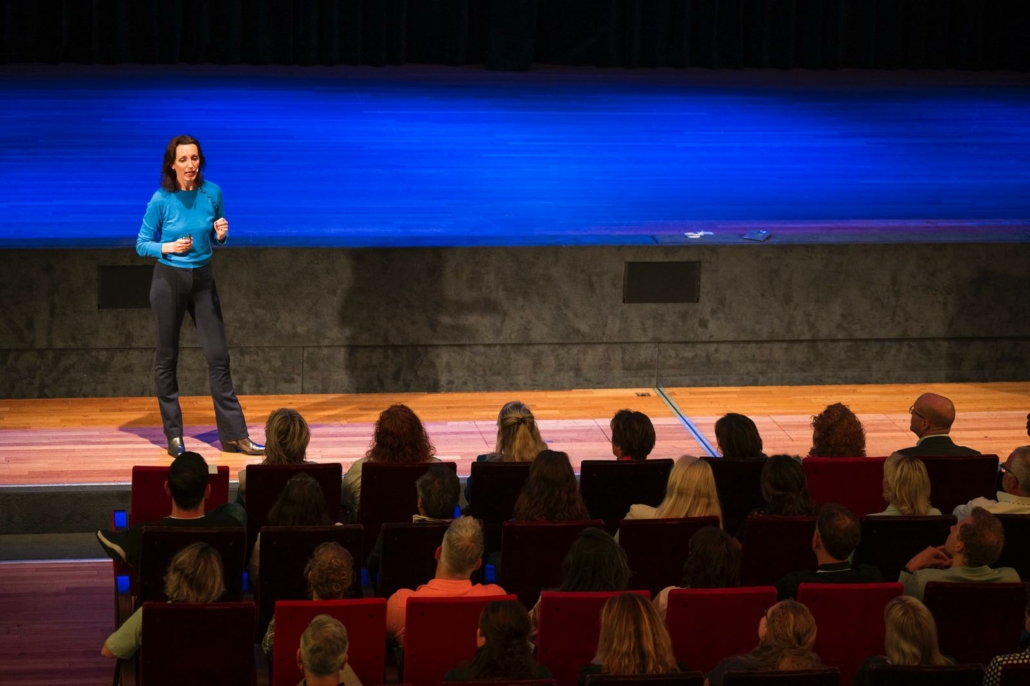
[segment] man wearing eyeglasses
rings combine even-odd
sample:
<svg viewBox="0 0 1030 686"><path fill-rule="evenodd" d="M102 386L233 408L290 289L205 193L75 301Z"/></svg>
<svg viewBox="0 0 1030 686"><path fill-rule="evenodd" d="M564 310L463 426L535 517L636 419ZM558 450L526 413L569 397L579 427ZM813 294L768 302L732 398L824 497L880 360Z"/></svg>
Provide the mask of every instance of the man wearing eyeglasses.
<svg viewBox="0 0 1030 686"><path fill-rule="evenodd" d="M980 452L968 447L956 445L948 435L955 418L955 409L953 404L948 398L932 393L925 393L918 397L909 410L911 416L910 429L919 439L915 446L896 451L904 455L927 456L981 455Z"/></svg>
<svg viewBox="0 0 1030 686"><path fill-rule="evenodd" d="M1015 449L1009 456L1005 463L999 465L1002 489L996 493L996 500L980 497L955 508L954 513L959 519L965 518L974 507L981 507L995 514L1009 514L1030 515L1030 446L1023 446Z"/></svg>

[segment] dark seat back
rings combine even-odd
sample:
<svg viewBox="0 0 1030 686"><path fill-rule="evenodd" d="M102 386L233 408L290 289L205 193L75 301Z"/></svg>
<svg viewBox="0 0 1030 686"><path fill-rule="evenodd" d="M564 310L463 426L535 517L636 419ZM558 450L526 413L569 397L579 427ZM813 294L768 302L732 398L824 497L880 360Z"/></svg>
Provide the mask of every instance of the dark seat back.
<svg viewBox="0 0 1030 686"><path fill-rule="evenodd" d="M143 607L144 638L139 656L140 683L150 686L177 686L202 683L235 686L252 686L255 682L253 646L257 608L250 602L228 602L200 605L171 603L147 603Z"/></svg>
<svg viewBox="0 0 1030 686"><path fill-rule="evenodd" d="M133 466L132 471L132 479L130 497L130 508L128 514L128 526L149 522L156 522L169 515L172 509L172 500L170 495L165 492L164 485L168 478L169 467L153 466ZM205 501L205 509L209 510L228 502L230 472L227 466L217 466L215 473L209 473L209 483L211 490Z"/></svg>
<svg viewBox="0 0 1030 686"><path fill-rule="evenodd" d="M751 515L745 522L745 533L741 556L741 584L745 586L772 585L786 574L807 569L814 570L817 566L817 560L811 546L816 522L816 517L790 517L759 515Z"/></svg>
<svg viewBox="0 0 1030 686"><path fill-rule="evenodd" d="M271 465L256 464L247 467L246 508L247 513L248 551L252 548L258 532L269 524L268 515L289 479L300 473L306 473L318 482L325 500L330 518L334 521L339 521L342 468L338 462L325 464Z"/></svg>
<svg viewBox="0 0 1030 686"><path fill-rule="evenodd" d="M673 465L673 459L658 459L618 461L610 460L583 460L580 469L580 492L592 518L603 520L605 528L610 534L615 534L620 522L626 515L633 504L644 504L657 507L664 497L668 477Z"/></svg>
<svg viewBox="0 0 1030 686"><path fill-rule="evenodd" d="M727 672L723 681L724 686L839 686L841 683L839 671L835 668L828 669L787 671L743 672Z"/></svg>
<svg viewBox="0 0 1030 686"><path fill-rule="evenodd" d="M712 468L722 510L725 530L733 535L740 530L745 520L750 513L766 504L761 492L761 475L766 459L734 459L703 457Z"/></svg>
<svg viewBox="0 0 1030 686"><path fill-rule="evenodd" d="M992 566L996 567L1012 567L1016 569L1023 581L1030 581L1030 515L998 514L998 518L1003 524L1005 535L1005 545L998 561Z"/></svg>
<svg viewBox="0 0 1030 686"><path fill-rule="evenodd" d="M222 599L227 602L239 601L242 597L243 575L245 564L246 530L241 526L223 528L146 526L142 530L140 565L138 572L138 604L167 601L164 578L173 557L182 549L194 543L204 542L216 549L221 556L226 592Z"/></svg>
<svg viewBox="0 0 1030 686"><path fill-rule="evenodd" d="M886 458L882 457L854 458L831 458L809 457L802 462L807 479L809 493L819 506L830 503L842 504L858 517L884 510L887 504L882 497L883 466Z"/></svg>
<svg viewBox="0 0 1030 686"><path fill-rule="evenodd" d="M931 483L931 499L934 506L944 514L952 513L955 507L979 497L994 498L998 467L998 455L979 455L977 456L965 456L919 457L926 467Z"/></svg>
<svg viewBox="0 0 1030 686"><path fill-rule="evenodd" d="M513 517L514 505L529 474L531 462L488 462L484 461L471 463L471 486L468 513L483 523L485 542L486 553L500 551L502 524Z"/></svg>
<svg viewBox="0 0 1030 686"><path fill-rule="evenodd" d="M379 577L376 583L377 595L387 599L400 588L414 589L434 578L436 569L435 551L441 544L449 525L432 523L385 523L381 528L382 542Z"/></svg>
<svg viewBox="0 0 1030 686"><path fill-rule="evenodd" d="M962 663L988 664L994 656L1018 651L1019 638L1024 622L1024 610L1026 603L1026 583L966 583L930 582L926 584L923 601L936 620L941 654L952 656Z"/></svg>
<svg viewBox="0 0 1030 686"><path fill-rule="evenodd" d="M586 527L602 527L604 523L600 519L568 522L505 522L502 531L502 546L500 584L506 591L517 595L519 600L528 607L533 607L542 590L556 588L561 583L561 565L572 544Z"/></svg>
<svg viewBox="0 0 1030 686"><path fill-rule="evenodd" d="M669 586L679 586L683 577L683 568L689 554L689 542L692 535L705 526L719 526L718 517L698 517L698 518L622 520L619 530L619 543L627 555L629 568L632 572L629 583L630 589L648 589L654 598L661 590Z"/></svg>
<svg viewBox="0 0 1030 686"><path fill-rule="evenodd" d="M365 537L364 550L371 550L377 540L381 526L385 523L410 523L413 515L418 514L415 482L436 462L412 463L387 463L365 461L361 466L360 505L358 515L358 521L364 528ZM443 462L443 464L456 472L456 462Z"/></svg>
<svg viewBox="0 0 1030 686"><path fill-rule="evenodd" d="M258 624L259 637L263 635L269 621L273 615L276 602L282 600L309 600L307 580L304 575L304 570L315 549L321 544L327 542L337 542L354 557L354 580L349 597L361 597L360 571L362 564L362 530L360 525L330 526L311 527L264 527L261 531L261 539L259 569L260 583L255 591L259 609Z"/></svg>
<svg viewBox="0 0 1030 686"><path fill-rule="evenodd" d="M868 682L869 686L982 686L984 678L984 667L979 664L966 664L950 666L897 666L884 664L872 666L869 671Z"/></svg>
<svg viewBox="0 0 1030 686"><path fill-rule="evenodd" d="M1030 683L1030 664L1011 664L1007 665L1002 665L999 686L1025 686Z"/></svg>
<svg viewBox="0 0 1030 686"><path fill-rule="evenodd" d="M703 686L706 677L702 672L693 671L668 674L636 675L619 675L603 674L587 675L585 684L596 686ZM524 682L519 682L521 686Z"/></svg>
<svg viewBox="0 0 1030 686"><path fill-rule="evenodd" d="M903 516L870 516L862 518L861 540L855 555L855 563L875 565L879 569L885 581L895 581L906 564L913 556L927 547L943 544L949 534L950 529L957 521L953 515L911 517Z"/></svg>

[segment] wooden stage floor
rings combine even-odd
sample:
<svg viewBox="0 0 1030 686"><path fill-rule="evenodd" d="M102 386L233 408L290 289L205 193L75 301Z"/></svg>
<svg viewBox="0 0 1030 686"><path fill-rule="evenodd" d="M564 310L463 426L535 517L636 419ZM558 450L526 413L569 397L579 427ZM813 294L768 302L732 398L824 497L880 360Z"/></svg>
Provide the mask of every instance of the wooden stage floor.
<svg viewBox="0 0 1030 686"><path fill-rule="evenodd" d="M675 407L664 402L657 388L479 393L249 396L241 398L255 440L263 436L263 420L274 407L291 406L306 416L313 433L308 455L314 461L338 461L346 467L366 451L378 413L392 403L407 403L423 420L441 459L457 461L459 474L467 475L476 456L493 449L496 412L507 401L517 397L531 407L551 448L568 452L576 465L582 460L610 457L608 420L620 408L631 408L649 414L659 435L653 457L708 454L679 415L688 419L711 446L715 446L714 423L725 411L751 415L760 429L767 453L807 454L811 444L810 418L831 402L845 402L858 414L866 430L868 455L884 455L913 443L907 410L919 393L933 391L952 398L959 414L952 433L957 442L1005 457L1015 446L1027 444L1026 414L1030 409L1030 382L1012 383L765 387L663 388ZM150 398L0 400L0 485L128 483L132 466L168 464L156 401ZM206 397L183 398L187 446L217 464L228 464L233 472L260 459L220 452L210 399Z"/></svg>

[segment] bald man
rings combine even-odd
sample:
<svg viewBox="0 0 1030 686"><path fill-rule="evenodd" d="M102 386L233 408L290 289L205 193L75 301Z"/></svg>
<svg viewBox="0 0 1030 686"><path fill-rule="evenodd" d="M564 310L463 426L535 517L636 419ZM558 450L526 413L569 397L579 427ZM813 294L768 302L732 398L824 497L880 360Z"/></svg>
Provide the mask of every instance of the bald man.
<svg viewBox="0 0 1030 686"><path fill-rule="evenodd" d="M919 456L940 456L979 455L980 453L972 448L956 445L948 435L955 418L955 409L953 404L948 398L932 393L925 393L918 397L909 410L911 416L910 429L919 439L915 446L899 450L900 454Z"/></svg>

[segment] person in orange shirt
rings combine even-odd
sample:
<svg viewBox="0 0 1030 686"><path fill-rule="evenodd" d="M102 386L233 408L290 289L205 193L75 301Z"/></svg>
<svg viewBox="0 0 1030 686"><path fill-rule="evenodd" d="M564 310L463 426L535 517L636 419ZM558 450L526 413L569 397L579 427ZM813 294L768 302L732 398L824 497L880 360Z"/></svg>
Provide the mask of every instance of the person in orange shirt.
<svg viewBox="0 0 1030 686"><path fill-rule="evenodd" d="M502 587L492 584L473 584L470 579L473 572L481 566L484 549L484 538L481 524L475 518L464 516L453 521L444 536L442 544L435 552L437 565L434 579L414 590L400 589L388 599L386 617L387 634L395 638L402 648L404 643L406 605L410 598L437 597L500 596L507 594Z"/></svg>

